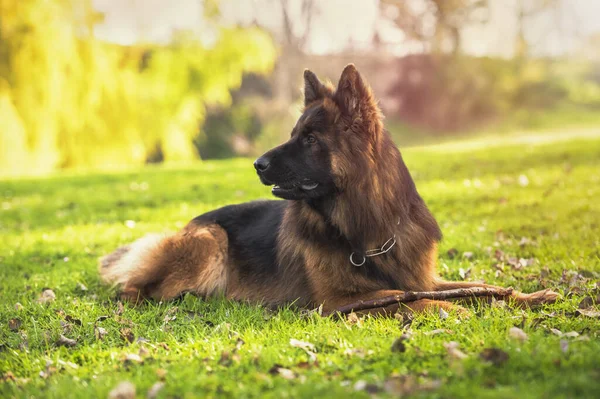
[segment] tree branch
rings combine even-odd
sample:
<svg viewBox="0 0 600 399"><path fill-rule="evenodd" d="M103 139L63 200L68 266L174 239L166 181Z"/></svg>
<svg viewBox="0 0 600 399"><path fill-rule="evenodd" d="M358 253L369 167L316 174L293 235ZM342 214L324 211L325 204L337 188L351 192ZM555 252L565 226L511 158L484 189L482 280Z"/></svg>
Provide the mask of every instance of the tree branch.
<svg viewBox="0 0 600 399"><path fill-rule="evenodd" d="M384 307L398 303L407 303L423 299L438 300L445 300L472 297L506 297L512 295L513 288L499 289L493 288L473 287L475 288L465 288L442 291L408 291L398 295L391 296L370 300L363 300L343 306L332 311L323 314L325 317L335 313L348 314L352 312Z"/></svg>

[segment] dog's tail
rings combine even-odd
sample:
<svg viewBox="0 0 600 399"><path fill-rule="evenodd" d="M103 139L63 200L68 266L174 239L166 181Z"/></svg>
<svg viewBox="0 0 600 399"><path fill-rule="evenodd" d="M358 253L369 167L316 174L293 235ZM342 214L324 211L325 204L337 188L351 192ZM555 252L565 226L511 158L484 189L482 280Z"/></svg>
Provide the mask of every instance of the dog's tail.
<svg viewBox="0 0 600 399"><path fill-rule="evenodd" d="M100 259L99 270L103 282L119 286L119 294L122 299L136 301L142 298L151 298L159 300L174 298L185 292L192 292L202 295L210 295L217 292L223 292L227 282L227 256L228 244L227 233L221 228L215 225L188 228L175 234L152 234L141 238L129 245L119 248L112 253Z"/></svg>
<svg viewBox="0 0 600 399"><path fill-rule="evenodd" d="M146 265L151 264L156 252L160 247L162 242L166 237L164 234L149 234L128 245L123 246L118 248L113 252L99 259L99 270L102 280L106 283L117 285L122 285L131 280L136 275L142 274Z"/></svg>

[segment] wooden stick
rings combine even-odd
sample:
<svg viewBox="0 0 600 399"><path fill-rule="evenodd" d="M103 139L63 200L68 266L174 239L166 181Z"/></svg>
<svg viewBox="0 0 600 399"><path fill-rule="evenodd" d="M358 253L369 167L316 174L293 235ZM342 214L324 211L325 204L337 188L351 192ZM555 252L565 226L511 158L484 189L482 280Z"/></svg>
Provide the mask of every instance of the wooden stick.
<svg viewBox="0 0 600 399"><path fill-rule="evenodd" d="M370 300L363 300L340 307L330 312L325 313L322 315L327 316L335 313L348 314L354 311L358 311L388 306L394 304L411 302L423 299L438 300L448 300L457 298L474 297L506 297L512 295L513 288L494 288L474 287L472 288L464 288L441 291L406 291L401 294Z"/></svg>

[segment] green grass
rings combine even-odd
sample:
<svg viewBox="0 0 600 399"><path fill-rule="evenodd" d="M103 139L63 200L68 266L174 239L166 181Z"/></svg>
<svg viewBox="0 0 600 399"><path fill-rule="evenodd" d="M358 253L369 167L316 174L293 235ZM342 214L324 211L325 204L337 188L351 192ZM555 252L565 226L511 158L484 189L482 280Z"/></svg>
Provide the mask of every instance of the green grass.
<svg viewBox="0 0 600 399"><path fill-rule="evenodd" d="M600 397L600 319L576 314L581 299L599 294L600 264L600 136L558 141L496 141L490 148L485 141L409 149L403 154L421 192L446 234L439 255L440 272L448 279L460 279L460 268L472 278L527 291L553 287L565 295L557 304L527 311L500 307L478 307L471 319L420 315L411 324L394 319L365 319L356 323L320 317L290 309L277 311L220 300L204 301L189 295L176 303L148 303L136 308L126 305L121 313L113 290L100 284L96 270L97 257L148 232L176 230L196 215L222 205L269 196L269 189L260 185L248 160L208 162L184 168L150 168L118 174L62 175L45 178L0 181L0 356L0 397L105 397L121 380L134 382L139 397L144 397L163 369L165 386L158 397L333 397L404 396L451 398L561 398ZM495 365L479 358L484 348L499 348L509 355L505 363ZM496 259L495 249L503 250L504 258L534 259L520 270ZM292 338L315 344L316 363L301 349L289 345ZM45 286L55 291L56 301L43 305L36 302ZM407 331L410 335L404 352L391 351L392 343ZM455 340L466 359L450 357L444 344ZM510 327L521 327L529 337L524 343L509 336ZM78 342L72 348L56 345L61 334ZM579 337L558 337L551 329L579 333ZM277 371L276 364L293 371L288 380ZM141 354L142 362L124 360L128 354ZM129 328L136 339L131 345L123 336ZM104 339L97 339L95 327L106 329ZM21 321L19 328L8 328L11 318ZM453 258L447 251L454 247L459 254Z"/></svg>

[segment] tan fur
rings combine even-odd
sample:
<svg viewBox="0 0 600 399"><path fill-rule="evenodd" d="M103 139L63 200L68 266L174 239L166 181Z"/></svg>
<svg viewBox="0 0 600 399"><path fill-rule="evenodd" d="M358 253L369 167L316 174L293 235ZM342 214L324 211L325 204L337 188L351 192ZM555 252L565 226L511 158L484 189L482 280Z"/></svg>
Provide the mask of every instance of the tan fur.
<svg viewBox="0 0 600 399"><path fill-rule="evenodd" d="M320 213L303 201L289 201L278 232L275 251L279 269L276 278L265 281L243 272L240 264L229 257L227 233L219 225L196 225L193 221L179 233L166 236L147 236L101 260L100 272L104 280L120 286L123 297L136 300L140 297L168 300L188 290L202 296L223 295L231 299L265 303L272 306L293 302L300 306L316 306L323 304L326 311L360 300L376 299L406 291L426 291L487 286L479 283L447 282L440 279L436 271L437 242L441 237L436 221L414 189L412 180L398 150L383 129L382 116L372 92L352 64L343 70L337 89L321 83L311 71L305 71L305 109L322 106L332 123L328 131L318 134L330 150L331 169L338 192L326 220ZM394 236L397 244L387 253L371 259L367 266L373 270L357 269L350 263L348 245L360 251L377 248ZM395 305L366 312L375 314L460 308L448 302L422 300L401 306ZM523 306L556 301L557 294L549 290L532 294L515 293L511 297ZM333 247L314 238L326 236L333 228L348 241L346 248ZM300 120L297 126L307 122Z"/></svg>

